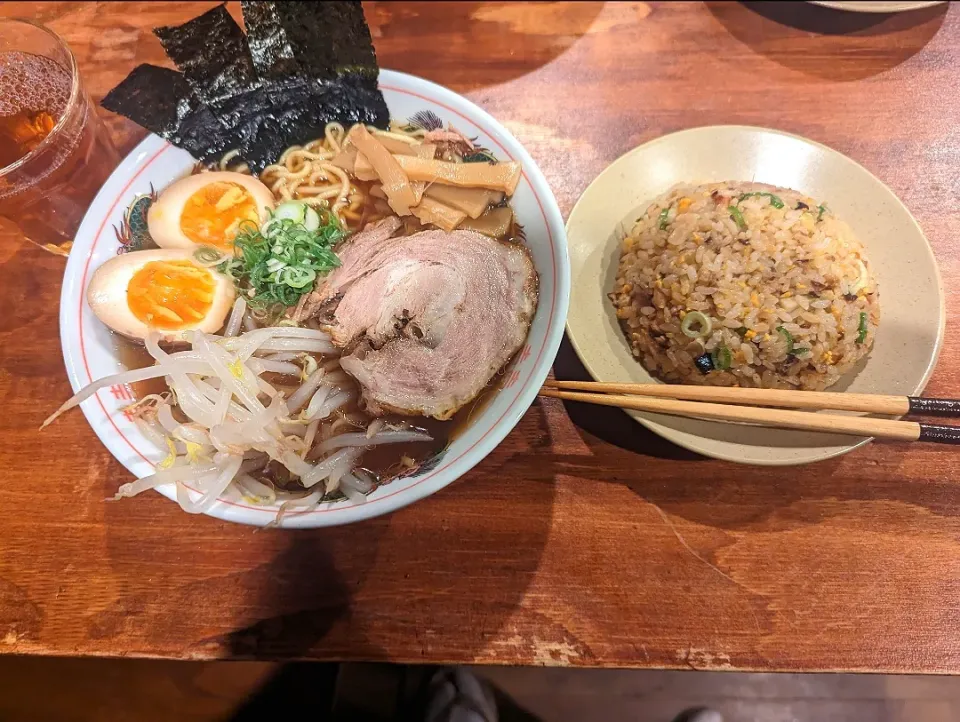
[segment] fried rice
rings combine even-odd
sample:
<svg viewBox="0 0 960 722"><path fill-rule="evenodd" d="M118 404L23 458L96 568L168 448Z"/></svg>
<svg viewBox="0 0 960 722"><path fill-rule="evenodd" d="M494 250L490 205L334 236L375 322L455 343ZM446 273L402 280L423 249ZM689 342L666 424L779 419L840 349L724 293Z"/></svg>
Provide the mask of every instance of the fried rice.
<svg viewBox="0 0 960 722"><path fill-rule="evenodd" d="M835 383L871 350L880 318L879 292L864 249L849 226L834 215L826 205L797 191L756 183L728 182L701 185L681 184L653 201L623 241L614 289L609 296L633 354L651 374L669 383L820 390Z"/></svg>

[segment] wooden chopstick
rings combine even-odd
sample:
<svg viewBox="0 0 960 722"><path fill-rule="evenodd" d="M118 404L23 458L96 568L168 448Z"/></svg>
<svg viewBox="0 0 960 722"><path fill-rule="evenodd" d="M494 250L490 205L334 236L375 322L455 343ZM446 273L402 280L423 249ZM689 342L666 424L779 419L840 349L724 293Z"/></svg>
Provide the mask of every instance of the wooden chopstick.
<svg viewBox="0 0 960 722"><path fill-rule="evenodd" d="M543 387L540 391L541 396L661 414L731 422L747 423L770 427L909 441L933 441L943 443L960 444L960 427L944 426L897 420L809 413L804 411L773 409L627 395L573 392ZM730 389L738 392L745 389Z"/></svg>
<svg viewBox="0 0 960 722"><path fill-rule="evenodd" d="M727 387L717 387L665 384L635 384L596 382L547 380L543 386L555 389L624 394L660 398L669 398L716 403L748 405L817 410L840 410L888 415L923 414L952 415L960 416L960 400L950 399L931 399L905 396Z"/></svg>

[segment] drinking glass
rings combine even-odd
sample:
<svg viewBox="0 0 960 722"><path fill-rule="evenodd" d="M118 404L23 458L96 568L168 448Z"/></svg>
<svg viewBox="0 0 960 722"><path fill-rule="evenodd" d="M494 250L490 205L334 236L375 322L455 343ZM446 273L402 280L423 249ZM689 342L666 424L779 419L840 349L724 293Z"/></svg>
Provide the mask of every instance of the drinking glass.
<svg viewBox="0 0 960 722"><path fill-rule="evenodd" d="M0 19L0 240L21 234L41 245L59 245L72 239L90 202L118 161L117 153L82 84L74 56L63 40L49 29L26 20Z"/></svg>

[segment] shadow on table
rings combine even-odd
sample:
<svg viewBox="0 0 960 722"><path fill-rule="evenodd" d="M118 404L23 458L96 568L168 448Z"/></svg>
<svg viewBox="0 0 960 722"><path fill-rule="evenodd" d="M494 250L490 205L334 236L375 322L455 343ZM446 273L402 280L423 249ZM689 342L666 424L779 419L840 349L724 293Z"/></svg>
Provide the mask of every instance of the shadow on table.
<svg viewBox="0 0 960 722"><path fill-rule="evenodd" d="M674 460L703 461L704 457L671 443L635 421L620 409L576 402L564 401L564 407L571 419L578 428L622 449L639 454ZM593 381L582 363L565 333L554 364L554 376L559 380Z"/></svg>
<svg viewBox="0 0 960 722"><path fill-rule="evenodd" d="M279 532L289 536L287 547L253 572L257 586L250 593L256 597L250 600L262 615L259 620L229 633L225 639L231 658L250 659L296 659L308 656L311 649L327 638L330 631L350 615L353 590L362 583L375 559L378 539L384 531L384 522L375 521L364 525L364 532L356 533L350 528ZM382 657L382 651L368 643L359 629L351 638L352 651L361 656Z"/></svg>
<svg viewBox="0 0 960 722"><path fill-rule="evenodd" d="M593 455L554 456L548 473L574 476L625 486L669 515L716 528L741 531L753 528L771 532L818 523L833 515L846 513L846 503L892 502L925 509L939 516L955 517L960 506L960 488L947 477L905 482L899 468L904 456L892 452L887 442L875 442L846 456L800 466L760 467L711 460L675 446L634 421L619 409L563 401L565 410L579 430L619 448L604 447L585 436ZM553 367L557 380L592 380L565 336ZM530 467L526 475L537 473Z"/></svg>
<svg viewBox="0 0 960 722"><path fill-rule="evenodd" d="M948 8L948 3L915 11L892 14L858 13L839 11L805 2L706 2L708 9L730 34L759 54L791 69L826 80L851 81L874 76L895 67L920 51L940 29ZM811 44L811 36L815 36L815 44Z"/></svg>
<svg viewBox="0 0 960 722"><path fill-rule="evenodd" d="M928 453L930 473L920 480L901 470L906 446L891 448L890 443L876 441L845 456L800 466L762 467L707 459L673 446L633 422L622 411L565 402L566 409L590 448L591 453L554 456L546 470L525 469L525 476L547 473L627 487L641 499L657 507L668 516L727 531L780 532L819 524L833 517L850 515L857 507L874 519L874 531L887 527L891 533L902 534L904 530L897 520L900 514L913 514L918 509L943 518L957 518L960 507L960 488L949 475L938 474L944 461L941 450L910 448L911 455ZM618 421L608 413L620 414L626 427L636 427L635 434L620 429L611 434L606 431ZM557 378L581 380L582 376L563 374L558 357ZM590 438L590 434L620 448L609 447Z"/></svg>
<svg viewBox="0 0 960 722"><path fill-rule="evenodd" d="M468 2L433 3L429 10L418 4L376 2L369 4L366 15L382 67L422 76L460 92L510 81L546 65L565 52L586 33L603 9L603 3L546 2L542 3Z"/></svg>
<svg viewBox="0 0 960 722"><path fill-rule="evenodd" d="M549 534L554 496L552 476L543 474L527 483L504 483L524 478L513 471L538 443L549 444L541 409L532 409L524 423L529 432L514 436L452 487L395 513L347 526L308 530L258 529L185 514L174 503L155 495L104 506L105 554L114 571L108 604L84 617L88 636L98 644L166 649L176 644L176 654L193 657L290 661L309 658L384 661L442 654L463 659L478 659L516 613L537 570ZM114 474L104 474L102 497L115 490L118 482ZM145 543L143 530L150 528L156 543Z"/></svg>
<svg viewBox="0 0 960 722"><path fill-rule="evenodd" d="M292 659L315 656L348 660L385 661L425 654L431 642L448 649L455 642L458 656L468 660L481 653L505 623L513 617L538 567L552 519L553 489L552 482L504 485L504 469L510 469L513 455L524 456L523 447L513 453L508 443L448 489L390 515L339 528L282 533L290 539L286 549L260 566L254 594L261 619L227 635L231 658ZM467 616L480 620L465 632L464 603L476 611ZM523 519L506 520L509 508L524 509ZM502 510L495 518L475 512L479 509Z"/></svg>
<svg viewBox="0 0 960 722"><path fill-rule="evenodd" d="M387 518L340 528L305 530L261 530L185 514L171 501L143 496L132 504L107 504L105 520L107 561L117 572L112 603L87 617L88 637L102 644L142 644L165 649L174 639L179 653L189 657L270 660L308 659L314 650L327 656L383 657L384 651L366 638L364 626L352 623L354 596L375 567L380 540L390 526ZM159 544L144 544L142 529L151 528ZM148 571L132 576L127 571L130 567Z"/></svg>

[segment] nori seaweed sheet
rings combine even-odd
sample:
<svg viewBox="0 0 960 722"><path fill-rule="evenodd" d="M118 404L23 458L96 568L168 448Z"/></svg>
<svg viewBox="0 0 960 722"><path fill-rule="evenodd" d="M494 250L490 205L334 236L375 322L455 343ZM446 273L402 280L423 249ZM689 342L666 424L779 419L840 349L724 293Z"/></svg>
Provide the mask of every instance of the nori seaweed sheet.
<svg viewBox="0 0 960 722"><path fill-rule="evenodd" d="M354 73L376 80L378 67L370 33L359 1L337 2L257 2L245 0L241 3L251 48L258 48L254 62L261 77L277 78L281 72L325 80L332 80L345 74Z"/></svg>
<svg viewBox="0 0 960 722"><path fill-rule="evenodd" d="M321 28L301 39L304 44L296 47L301 47L305 56L316 58L328 41L333 46L328 59L329 65L335 69L338 75L348 72L353 72L374 81L378 78L379 69L370 31L365 19L360 1L353 2L338 2L322 3L330 15L325 18L327 31L323 33Z"/></svg>
<svg viewBox="0 0 960 722"><path fill-rule="evenodd" d="M120 84L106 95L101 103L104 108L123 115L175 145L186 150L199 159L205 160L218 156L240 140L223 133L222 124L214 114L196 98L183 74L170 69L141 63Z"/></svg>
<svg viewBox="0 0 960 722"><path fill-rule="evenodd" d="M358 122L384 128L389 124L389 113L382 95L375 85L355 76L346 76L335 82L306 79L269 86L273 104L270 112L255 118L245 129L245 136L241 146L241 155L258 171L279 157L290 145L303 143L322 136L327 123L336 121L348 127Z"/></svg>
<svg viewBox="0 0 960 722"><path fill-rule="evenodd" d="M227 11L225 5L220 5L180 26L155 28L153 32L159 38L166 53L182 72L198 97L205 103L214 106L220 101L249 90L258 81L243 31Z"/></svg>
<svg viewBox="0 0 960 722"><path fill-rule="evenodd" d="M293 49L281 24L275 3L244 0L241 4L244 20L247 30L247 41L253 64L259 77L265 80L280 80L292 77L300 73L300 66L295 57Z"/></svg>
<svg viewBox="0 0 960 722"><path fill-rule="evenodd" d="M181 26L158 28L154 32L183 74L153 66L140 66L104 100L104 107L129 117L204 161L236 148L254 173L277 160L284 149L322 136L325 124L336 120L347 126L360 122L386 128L390 117L383 97L377 86L378 67L369 31L359 2L242 2L247 33L246 37L222 4Z"/></svg>

